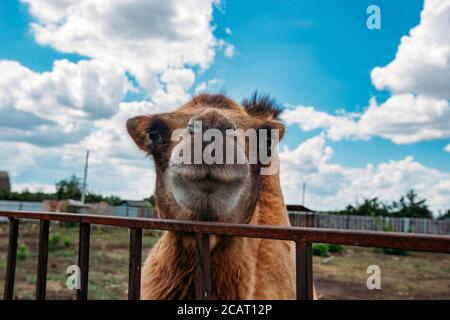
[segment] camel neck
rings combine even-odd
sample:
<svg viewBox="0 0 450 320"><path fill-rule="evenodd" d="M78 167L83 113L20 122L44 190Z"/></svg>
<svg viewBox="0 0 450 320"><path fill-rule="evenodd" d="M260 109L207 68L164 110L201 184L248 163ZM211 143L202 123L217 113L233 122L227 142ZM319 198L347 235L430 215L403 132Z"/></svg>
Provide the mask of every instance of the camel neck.
<svg viewBox="0 0 450 320"><path fill-rule="evenodd" d="M265 175L261 176L260 186L260 190L257 207L255 214L255 219L253 223L260 225L279 225L286 226L290 225L289 220L282 193L278 174L274 175Z"/></svg>
<svg viewBox="0 0 450 320"><path fill-rule="evenodd" d="M151 296L155 299L195 299L195 273L196 259L195 238L178 234L174 232L166 232L149 257L150 269L143 271L152 278ZM253 239L233 237L221 237L213 240L216 244L211 250L211 297L219 299L244 299L250 295L253 289L253 281L240 281L244 279L248 279L254 275L255 261L252 257L256 252L258 239ZM165 257L158 261L153 261L152 257ZM159 285L154 287L155 282Z"/></svg>

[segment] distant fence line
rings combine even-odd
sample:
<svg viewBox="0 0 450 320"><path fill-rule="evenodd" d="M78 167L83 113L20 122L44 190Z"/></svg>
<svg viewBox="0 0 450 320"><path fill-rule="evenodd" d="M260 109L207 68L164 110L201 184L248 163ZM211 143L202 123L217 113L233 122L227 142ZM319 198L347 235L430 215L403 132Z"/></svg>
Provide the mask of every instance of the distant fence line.
<svg viewBox="0 0 450 320"><path fill-rule="evenodd" d="M109 208L94 208L90 209L87 213L92 214L105 215L109 215L125 217L131 217L152 218L156 218L156 212L155 208L145 207L112 206Z"/></svg>
<svg viewBox="0 0 450 320"><path fill-rule="evenodd" d="M293 226L306 227L357 230L389 231L444 235L450 235L450 220L442 220L411 218L376 217L345 215L338 215L323 213L310 213L294 211L289 211L290 222ZM123 206L93 206L87 209L86 213L91 214L127 217L132 217L153 218L157 217L155 209L146 207L136 207L121 205ZM42 202L8 201L0 201L0 210L37 211L45 211ZM0 222L6 220L6 218L0 218Z"/></svg>
<svg viewBox="0 0 450 320"><path fill-rule="evenodd" d="M0 209L5 210L10 210L29 211L43 211L43 202L18 201L14 201L0 200Z"/></svg>
<svg viewBox="0 0 450 320"><path fill-rule="evenodd" d="M88 208L83 212L90 214L107 215L127 217L141 217L152 218L156 216L154 208L142 207L135 207L123 205L123 206L93 206ZM1 200L0 203L0 210L25 211L38 211L36 212L48 211L44 206L43 202L14 201Z"/></svg>
<svg viewBox="0 0 450 320"><path fill-rule="evenodd" d="M377 217L346 215L338 215L323 213L303 213L288 211L292 226L337 229L360 230L386 231L418 233L446 235L450 234L450 220L440 220L402 217L397 218L393 217Z"/></svg>

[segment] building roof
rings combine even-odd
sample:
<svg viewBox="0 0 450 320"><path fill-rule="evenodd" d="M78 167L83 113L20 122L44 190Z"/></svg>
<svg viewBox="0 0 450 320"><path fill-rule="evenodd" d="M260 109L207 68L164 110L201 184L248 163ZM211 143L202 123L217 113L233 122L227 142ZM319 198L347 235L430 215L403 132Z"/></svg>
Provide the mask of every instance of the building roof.
<svg viewBox="0 0 450 320"><path fill-rule="evenodd" d="M129 206L132 207L144 207L148 205L148 202L143 200L125 200L124 203Z"/></svg>
<svg viewBox="0 0 450 320"><path fill-rule="evenodd" d="M9 178L9 176L8 172L4 171L0 171L0 178Z"/></svg>
<svg viewBox="0 0 450 320"><path fill-rule="evenodd" d="M288 211L305 212L314 213L314 211L302 205L286 205Z"/></svg>
<svg viewBox="0 0 450 320"><path fill-rule="evenodd" d="M0 171L0 191L3 191L10 192L11 186L8 172L2 171Z"/></svg>
<svg viewBox="0 0 450 320"><path fill-rule="evenodd" d="M91 206L88 204L84 204L80 201L71 199L68 199L67 202L70 207L87 208Z"/></svg>

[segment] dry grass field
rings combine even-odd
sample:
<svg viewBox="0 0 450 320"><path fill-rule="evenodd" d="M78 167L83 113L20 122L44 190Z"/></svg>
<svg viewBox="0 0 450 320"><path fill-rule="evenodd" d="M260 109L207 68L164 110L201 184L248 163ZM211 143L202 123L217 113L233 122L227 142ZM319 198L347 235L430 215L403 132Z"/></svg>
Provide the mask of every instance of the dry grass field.
<svg viewBox="0 0 450 320"><path fill-rule="evenodd" d="M333 258L314 257L314 279L321 299L450 299L450 255L429 253L410 252L405 256L386 255L377 249L345 246L342 253L333 253ZM99 226L92 226L89 283L89 299L127 299L128 266L128 247L129 233L127 229ZM68 266L77 263L78 227L64 226L52 222L50 233L47 291L47 299L75 299L75 292L66 288L65 284L67 279L65 271ZM20 227L19 250L16 273L15 298L20 299L34 299L36 277L38 225L34 223L22 223ZM0 224L0 293L3 297L4 276L6 257L8 230L8 224ZM367 266L376 264L381 268L381 290L368 290L366 286L367 274ZM143 248L143 259L160 235L159 231L144 231Z"/></svg>

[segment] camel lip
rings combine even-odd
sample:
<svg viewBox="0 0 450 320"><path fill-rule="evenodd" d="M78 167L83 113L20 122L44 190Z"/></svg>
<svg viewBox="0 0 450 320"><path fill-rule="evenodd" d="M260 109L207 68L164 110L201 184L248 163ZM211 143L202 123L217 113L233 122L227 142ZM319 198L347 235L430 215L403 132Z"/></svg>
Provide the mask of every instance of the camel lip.
<svg viewBox="0 0 450 320"><path fill-rule="evenodd" d="M229 164L221 165L178 165L171 165L169 171L171 176L179 180L194 183L202 190L206 193L211 193L214 188L226 185L242 183L249 173L249 168L245 165L227 165Z"/></svg>

